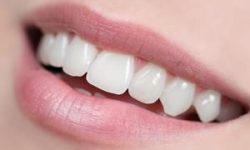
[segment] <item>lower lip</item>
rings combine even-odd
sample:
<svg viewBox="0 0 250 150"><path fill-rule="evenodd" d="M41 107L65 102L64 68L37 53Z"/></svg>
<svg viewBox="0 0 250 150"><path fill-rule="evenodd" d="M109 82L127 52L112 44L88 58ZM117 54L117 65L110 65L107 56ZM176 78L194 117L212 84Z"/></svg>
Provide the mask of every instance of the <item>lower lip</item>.
<svg viewBox="0 0 250 150"><path fill-rule="evenodd" d="M133 144L150 141L153 142L165 142L178 137L178 138L193 134L197 129L210 127L212 124L205 124L194 122L183 121L161 116L147 110L134 105L123 102L117 100L85 96L76 92L68 85L52 74L43 69L36 61L30 49L25 51L25 53L20 64L16 80L16 88L17 98L23 111L35 121L51 130L71 138L84 142L119 145L122 144Z"/></svg>

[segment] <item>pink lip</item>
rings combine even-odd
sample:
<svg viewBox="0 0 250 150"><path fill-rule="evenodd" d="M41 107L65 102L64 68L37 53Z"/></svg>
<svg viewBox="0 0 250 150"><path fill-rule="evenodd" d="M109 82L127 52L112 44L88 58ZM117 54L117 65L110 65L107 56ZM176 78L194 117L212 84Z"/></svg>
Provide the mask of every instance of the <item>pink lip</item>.
<svg viewBox="0 0 250 150"><path fill-rule="evenodd" d="M23 58L26 58L19 64L21 64L17 79L17 96L20 104L23 111L40 124L54 131L80 141L102 144L120 145L123 144L127 145L150 141L151 142L164 142L172 140L182 135L188 136L193 131L198 129L213 126L210 124L203 124L196 122L183 121L161 116L135 105L116 100L100 98L85 96L77 92L54 75L42 68L37 62L31 52L31 50L27 50Z"/></svg>
<svg viewBox="0 0 250 150"><path fill-rule="evenodd" d="M77 140L108 144L129 144L142 141L149 141L170 140L179 135L186 135L198 128L202 128L210 126L198 123L184 121L163 117L133 105L110 99L97 98L80 95L63 82L39 66L30 51L26 51L19 73L17 79L17 93L18 99L24 111L41 124L57 132L76 138ZM118 22L107 19L83 6L74 4L64 3L44 7L31 13L28 19L29 22L38 26L47 31L70 31L83 37L101 47L120 51L136 55L147 60L155 62L164 66L174 73L194 81L199 84L226 92L232 91L229 87L210 71L198 63L176 46L155 33L144 28L130 23L122 22ZM232 92L234 97L238 95Z"/></svg>

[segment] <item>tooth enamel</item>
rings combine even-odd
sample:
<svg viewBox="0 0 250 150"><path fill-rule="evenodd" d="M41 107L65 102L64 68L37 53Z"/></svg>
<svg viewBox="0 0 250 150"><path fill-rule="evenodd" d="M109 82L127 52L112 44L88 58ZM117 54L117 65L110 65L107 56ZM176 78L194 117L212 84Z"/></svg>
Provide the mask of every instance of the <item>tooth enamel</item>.
<svg viewBox="0 0 250 150"><path fill-rule="evenodd" d="M38 57L39 61L45 65L48 65L49 63L49 55L52 49L52 46L55 40L55 39L54 35L50 34L45 34L42 39L39 45L38 50Z"/></svg>
<svg viewBox="0 0 250 150"><path fill-rule="evenodd" d="M221 94L216 91L212 90L207 90L198 95L194 102L194 106L197 112L199 117L202 122L209 122L214 120L219 114L220 110L221 98Z"/></svg>
<svg viewBox="0 0 250 150"><path fill-rule="evenodd" d="M180 78L176 78L167 85L160 98L161 104L162 102L163 108L165 113L171 116L177 116L186 111L191 107L194 97L195 90L195 86L194 84L184 80Z"/></svg>
<svg viewBox="0 0 250 150"><path fill-rule="evenodd" d="M165 70L155 65L149 63L149 64L146 65L135 74L130 84L129 88L128 92L129 91L130 96L139 101L146 104L150 104L153 103L159 99L164 88L166 80L166 74Z"/></svg>
<svg viewBox="0 0 250 150"><path fill-rule="evenodd" d="M238 103L233 101L228 101L226 102L222 102L221 107L220 113L218 117L217 118L218 121L223 122L234 119L242 115L243 114L243 110L242 106Z"/></svg>
<svg viewBox="0 0 250 150"><path fill-rule="evenodd" d="M128 87L134 72L134 56L127 55L104 51L102 51L97 57L93 63L90 67L87 76L87 81L98 88L103 90L107 92L119 95L124 93L126 91Z"/></svg>
<svg viewBox="0 0 250 150"><path fill-rule="evenodd" d="M61 33L57 35L55 40L52 46L52 50L50 51L49 60L50 64L55 67L62 67L65 55L66 47L68 46L69 38L67 34L65 33Z"/></svg>
<svg viewBox="0 0 250 150"><path fill-rule="evenodd" d="M73 76L83 76L87 71L90 65L93 61L97 54L97 50L94 45L91 44L82 40L80 37L75 36L71 43L69 45L66 50L66 55L64 60L63 69L66 74Z"/></svg>

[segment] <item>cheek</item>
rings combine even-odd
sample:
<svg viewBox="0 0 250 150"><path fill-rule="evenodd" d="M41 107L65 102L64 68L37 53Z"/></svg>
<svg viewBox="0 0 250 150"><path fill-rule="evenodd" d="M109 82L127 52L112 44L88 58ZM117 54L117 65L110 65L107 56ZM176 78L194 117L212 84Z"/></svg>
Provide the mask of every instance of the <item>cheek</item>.
<svg viewBox="0 0 250 150"><path fill-rule="evenodd" d="M17 59L18 54L20 51L20 44L18 44L18 30L16 25L9 20L13 19L5 9L7 8L1 8L3 5L0 4L0 60L0 114L0 133L2 133L0 137L1 141L5 141L0 143L1 147L8 143L9 139L13 139L14 132L15 128L11 125L17 124L16 125L20 123L16 121L16 117L14 120L12 119L18 115L18 110L15 105L14 86L13 88L14 80L15 71L14 73L15 67L15 62Z"/></svg>
<svg viewBox="0 0 250 150"><path fill-rule="evenodd" d="M12 16L9 10L5 10L7 9L7 7L1 8L4 5L0 5L0 59L0 113L0 122L5 121L3 120L9 119L7 115L15 113L19 110L16 107L15 103L14 84L14 78L15 74L16 66L17 63L24 46L22 44L24 39L21 35L21 30L19 26L15 20L16 18Z"/></svg>

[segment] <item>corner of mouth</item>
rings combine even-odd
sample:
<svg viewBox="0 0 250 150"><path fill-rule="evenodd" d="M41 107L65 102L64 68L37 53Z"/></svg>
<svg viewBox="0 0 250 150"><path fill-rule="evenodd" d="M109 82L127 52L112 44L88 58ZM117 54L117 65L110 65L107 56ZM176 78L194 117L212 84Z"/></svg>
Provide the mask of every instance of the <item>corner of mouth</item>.
<svg viewBox="0 0 250 150"><path fill-rule="evenodd" d="M55 33L65 31L72 34L77 35L92 43L98 47L121 53L129 54L154 63L166 68L168 72L191 81L201 86L199 87L213 89L219 91L223 94L235 100L238 100L245 104L246 96L235 89L225 81L214 71L198 61L186 52L174 42L165 38L161 35L145 27L129 22L117 21L101 15L85 6L68 2L66 3L61 3L44 6L30 13L27 18L26 21L28 25L33 25L39 28L45 32L50 32ZM46 74L46 76L51 76ZM54 83L59 83L58 81ZM76 113L72 115L77 115Z"/></svg>

